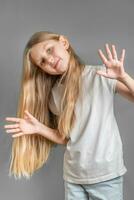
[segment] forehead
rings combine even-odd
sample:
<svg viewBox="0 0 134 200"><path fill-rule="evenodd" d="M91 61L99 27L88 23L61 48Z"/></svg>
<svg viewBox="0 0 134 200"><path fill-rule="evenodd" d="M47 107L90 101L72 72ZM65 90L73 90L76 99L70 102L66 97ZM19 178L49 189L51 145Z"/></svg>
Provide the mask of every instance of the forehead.
<svg viewBox="0 0 134 200"><path fill-rule="evenodd" d="M54 44L58 41L52 40L49 40L45 41L38 43L32 46L34 47L31 48L31 52L36 51L40 49L42 49L46 48L46 46L50 44Z"/></svg>

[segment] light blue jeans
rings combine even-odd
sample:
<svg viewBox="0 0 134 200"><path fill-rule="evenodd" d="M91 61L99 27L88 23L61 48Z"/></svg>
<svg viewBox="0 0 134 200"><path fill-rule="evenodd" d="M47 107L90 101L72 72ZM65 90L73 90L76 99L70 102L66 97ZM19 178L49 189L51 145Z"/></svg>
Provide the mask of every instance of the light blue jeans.
<svg viewBox="0 0 134 200"><path fill-rule="evenodd" d="M123 200L123 176L120 176L113 179L107 181L99 182L101 183L89 184L76 184L65 181L64 180L65 194L65 200Z"/></svg>

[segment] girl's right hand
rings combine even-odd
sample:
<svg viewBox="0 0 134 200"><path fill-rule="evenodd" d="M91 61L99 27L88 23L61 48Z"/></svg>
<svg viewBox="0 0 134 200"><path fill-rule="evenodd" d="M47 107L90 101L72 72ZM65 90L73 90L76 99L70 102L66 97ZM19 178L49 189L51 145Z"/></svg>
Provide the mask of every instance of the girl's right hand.
<svg viewBox="0 0 134 200"><path fill-rule="evenodd" d="M33 134L38 134L39 131L42 126L44 126L43 124L38 121L35 117L26 110L24 113L25 113L24 118L25 119L21 118L7 117L6 120L12 122L17 122L14 124L10 125L6 125L3 127L7 129L6 132L8 133L12 133L13 135L12 136L12 137L16 137L24 135ZM17 133L15 134L13 134L13 133Z"/></svg>

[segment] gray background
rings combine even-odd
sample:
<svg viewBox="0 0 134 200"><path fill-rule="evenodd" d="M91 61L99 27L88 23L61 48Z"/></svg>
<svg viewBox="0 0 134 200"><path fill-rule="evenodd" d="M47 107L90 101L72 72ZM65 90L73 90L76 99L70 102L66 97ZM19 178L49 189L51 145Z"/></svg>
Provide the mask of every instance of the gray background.
<svg viewBox="0 0 134 200"><path fill-rule="evenodd" d="M30 36L36 31L45 30L54 31L66 35L77 53L89 64L102 64L101 60L97 52L98 48L104 50L104 45L107 41L110 44L115 44L119 55L120 55L122 47L126 49L125 65L125 71L134 78L134 68L133 59L134 45L133 41L134 27L133 20L134 16L133 12L134 6L134 1L130 0L95 0L91 1L87 0L80 1L76 0L69 1L55 0L25 0L21 1L15 0L1 0L0 5L0 82L0 121L1 125L0 140L0 199L5 200L11 199L12 200L53 200L64 200L64 182L62 176L63 156L65 148L59 144L52 152L47 163L43 168L36 172L30 182L23 179L20 181L8 177L9 160L11 151L11 144L12 140L9 134L6 134L3 128L5 122L4 118L8 116L15 116L16 113L22 64L22 54L26 43ZM134 156L133 152L134 138L134 104L118 95L115 98L115 113L119 128L123 144L125 164L128 170L124 177L124 200L132 200L134 195L134 175L133 171L134 165Z"/></svg>

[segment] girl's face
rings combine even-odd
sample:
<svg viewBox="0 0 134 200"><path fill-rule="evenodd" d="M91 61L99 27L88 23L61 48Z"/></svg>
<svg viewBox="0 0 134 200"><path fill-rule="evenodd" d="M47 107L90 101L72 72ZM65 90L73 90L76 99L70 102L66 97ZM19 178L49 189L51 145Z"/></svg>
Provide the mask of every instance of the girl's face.
<svg viewBox="0 0 134 200"><path fill-rule="evenodd" d="M70 56L67 50L69 46L69 44L67 40L62 36L60 36L59 41L54 40L50 40L38 43L32 47L30 52L30 56L33 62L43 70L48 73L52 75L56 75L64 73L67 70Z"/></svg>

